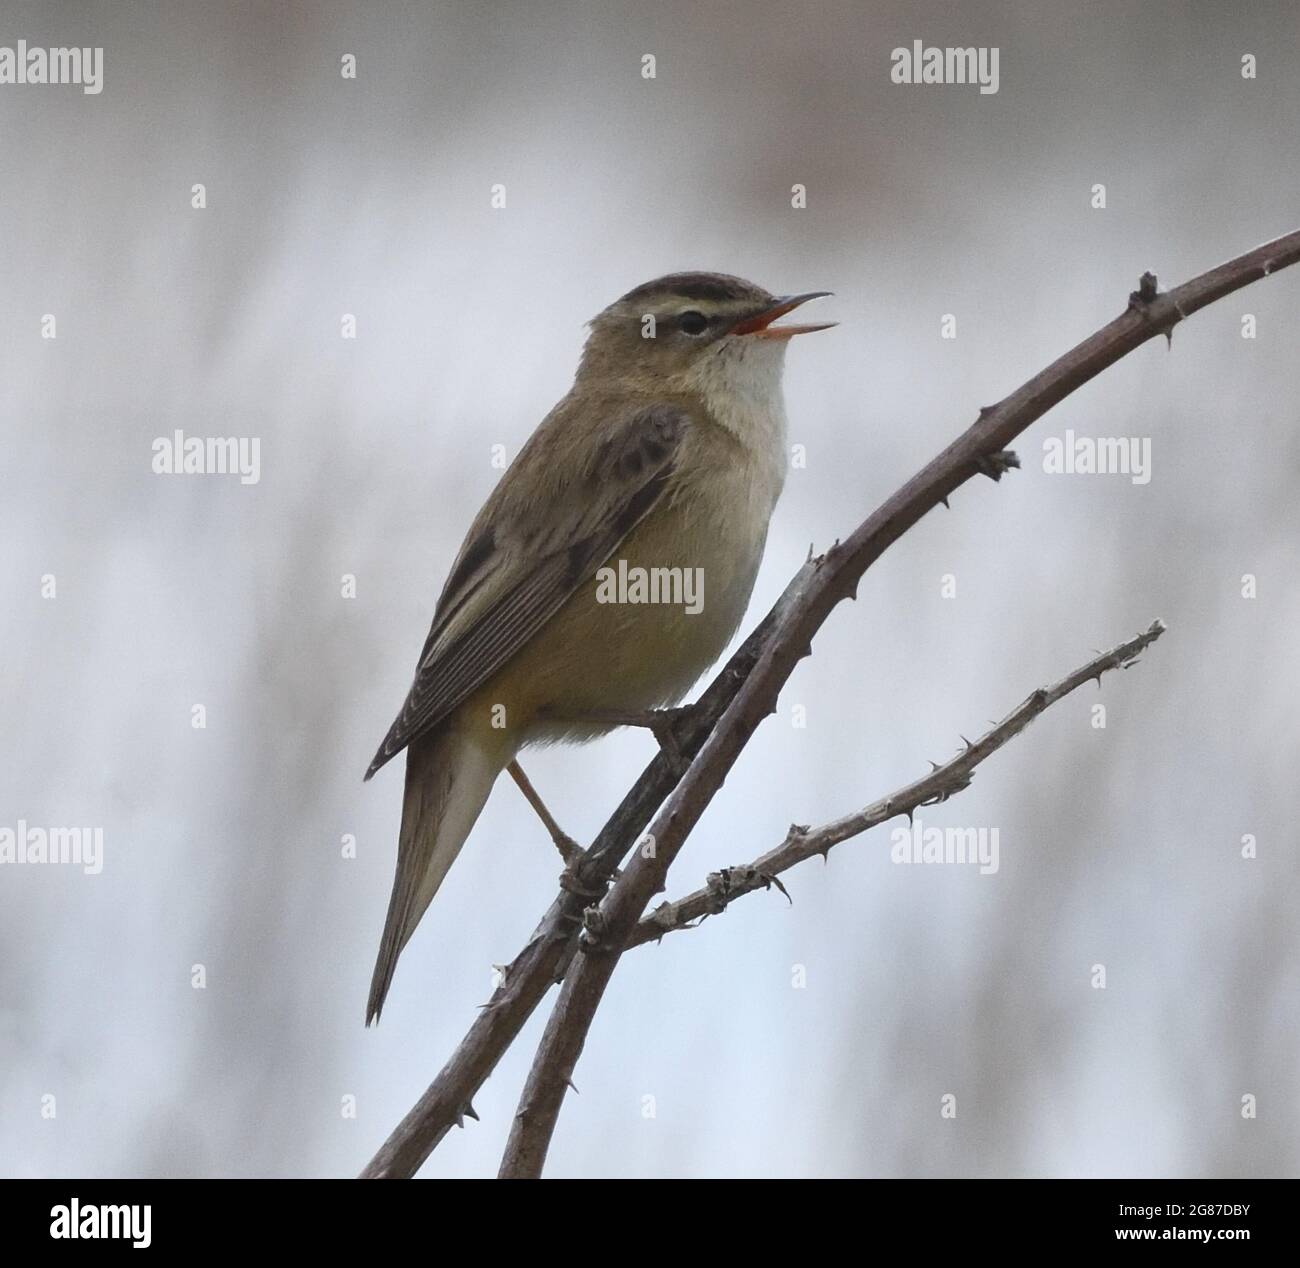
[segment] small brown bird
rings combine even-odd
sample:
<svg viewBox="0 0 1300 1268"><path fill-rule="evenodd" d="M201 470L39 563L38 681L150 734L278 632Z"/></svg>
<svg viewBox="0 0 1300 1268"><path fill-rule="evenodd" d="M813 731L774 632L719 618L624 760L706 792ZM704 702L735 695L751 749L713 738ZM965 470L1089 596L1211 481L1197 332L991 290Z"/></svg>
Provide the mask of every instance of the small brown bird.
<svg viewBox="0 0 1300 1268"><path fill-rule="evenodd" d="M514 762L519 749L529 744L588 739L630 722L653 723L654 711L677 703L727 646L747 606L788 462L781 376L788 338L835 324L773 326L777 319L826 291L779 297L734 276L682 272L637 286L594 318L572 389L543 421L492 492L470 529L444 586L407 700L366 773L367 779L403 748L409 748L396 874L368 1002L367 1025L380 1015L399 955L457 856L500 773L509 768L563 850L569 845Z"/></svg>

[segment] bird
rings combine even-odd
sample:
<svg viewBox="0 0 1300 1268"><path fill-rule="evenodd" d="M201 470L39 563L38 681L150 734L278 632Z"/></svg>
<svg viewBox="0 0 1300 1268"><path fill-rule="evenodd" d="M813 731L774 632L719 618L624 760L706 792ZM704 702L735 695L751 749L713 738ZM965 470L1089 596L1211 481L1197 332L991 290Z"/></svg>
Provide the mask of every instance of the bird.
<svg viewBox="0 0 1300 1268"><path fill-rule="evenodd" d="M446 578L405 702L366 771L366 781L405 748L407 757L395 876L367 1003L367 1026L380 1018L399 956L462 848L501 773L509 770L567 859L577 848L557 826L517 762L525 746L591 740L623 724L649 725L667 743L660 721L720 655L740 625L751 594L788 464L782 372L789 339L837 324L776 324L778 319L829 291L778 295L733 275L681 271L638 285L593 317L571 389L545 417L491 492L472 524Z"/></svg>

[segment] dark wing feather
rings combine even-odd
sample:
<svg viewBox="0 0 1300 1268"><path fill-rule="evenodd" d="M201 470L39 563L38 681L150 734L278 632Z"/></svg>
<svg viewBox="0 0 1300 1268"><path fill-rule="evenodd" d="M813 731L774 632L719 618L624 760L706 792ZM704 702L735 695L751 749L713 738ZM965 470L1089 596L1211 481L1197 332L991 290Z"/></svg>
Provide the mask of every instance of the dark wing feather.
<svg viewBox="0 0 1300 1268"><path fill-rule="evenodd" d="M430 730L503 667L618 548L625 536L658 502L674 470L689 417L675 406L641 407L609 431L580 479L568 485L568 504L556 523L557 503L553 499L536 510L547 522L512 526L514 533L491 522L492 502L485 509L489 523L471 530L445 586L408 698L366 773L366 780L416 738ZM468 610L477 598L480 610L451 636L446 635L454 618ZM540 447L529 447L520 456L520 463L544 461ZM499 550L498 536L507 536L515 545L507 562ZM543 542L542 548L529 551L522 543ZM505 483L518 475L513 469L502 479Z"/></svg>

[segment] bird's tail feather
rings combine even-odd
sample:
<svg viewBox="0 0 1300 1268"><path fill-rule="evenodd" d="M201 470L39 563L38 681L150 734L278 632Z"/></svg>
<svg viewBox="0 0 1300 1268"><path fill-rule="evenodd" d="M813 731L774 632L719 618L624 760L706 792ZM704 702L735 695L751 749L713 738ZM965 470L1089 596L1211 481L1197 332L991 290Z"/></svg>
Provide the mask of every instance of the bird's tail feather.
<svg viewBox="0 0 1300 1268"><path fill-rule="evenodd" d="M367 1025L378 1019L392 980L397 959L461 849L483 807L498 774L511 758L491 750L460 730L450 729L421 738L408 749L405 787L396 872L378 957L373 973L367 1008Z"/></svg>

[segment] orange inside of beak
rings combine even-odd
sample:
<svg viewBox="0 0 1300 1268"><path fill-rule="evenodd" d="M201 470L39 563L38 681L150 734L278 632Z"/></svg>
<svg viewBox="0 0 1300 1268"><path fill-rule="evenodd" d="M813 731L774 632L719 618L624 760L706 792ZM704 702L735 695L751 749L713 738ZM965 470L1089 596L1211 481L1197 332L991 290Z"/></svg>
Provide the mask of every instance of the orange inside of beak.
<svg viewBox="0 0 1300 1268"><path fill-rule="evenodd" d="M730 333L737 335L753 335L757 337L781 339L831 328L838 323L826 323L777 327L772 325L778 319L809 300L829 295L829 292L814 292L795 296L783 297L772 307L740 322L731 329Z"/></svg>

